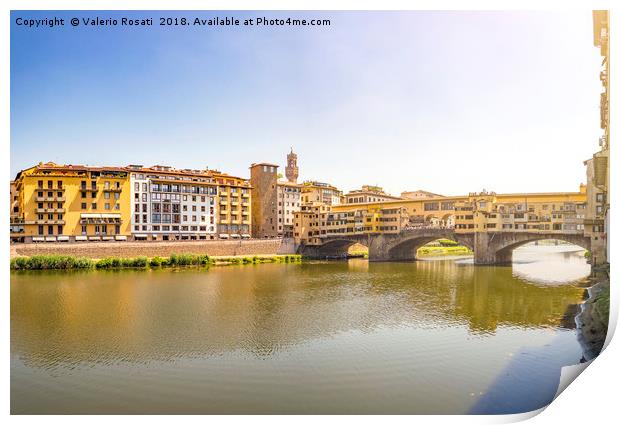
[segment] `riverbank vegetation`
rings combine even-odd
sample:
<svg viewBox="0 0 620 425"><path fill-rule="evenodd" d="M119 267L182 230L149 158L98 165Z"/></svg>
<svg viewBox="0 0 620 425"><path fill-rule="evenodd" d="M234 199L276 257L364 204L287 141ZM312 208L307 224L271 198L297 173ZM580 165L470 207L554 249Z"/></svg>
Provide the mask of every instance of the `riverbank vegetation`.
<svg viewBox="0 0 620 425"><path fill-rule="evenodd" d="M417 252L418 256L446 256L469 255L473 255L473 251L467 247L460 245L456 242L448 239L440 239L425 245L419 248Z"/></svg>
<svg viewBox="0 0 620 425"><path fill-rule="evenodd" d="M132 268L137 269L192 266L200 266L205 267L214 266L272 263L286 263L301 262L301 255L278 255L256 256L233 256L211 257L199 254L171 254L170 257L157 257L149 258L142 256L131 258L110 257L99 259L93 259L81 257L54 255L37 255L29 257L16 257L11 259L10 266L11 270L58 270L81 269L111 269Z"/></svg>

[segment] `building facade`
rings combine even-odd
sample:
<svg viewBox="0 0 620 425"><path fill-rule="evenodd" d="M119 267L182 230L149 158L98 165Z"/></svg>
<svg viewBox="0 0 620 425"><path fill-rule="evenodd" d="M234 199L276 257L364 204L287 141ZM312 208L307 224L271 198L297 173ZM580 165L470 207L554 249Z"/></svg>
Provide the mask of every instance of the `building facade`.
<svg viewBox="0 0 620 425"><path fill-rule="evenodd" d="M301 193L302 185L288 181L278 181L277 186L277 233L278 237L293 237L293 229L294 213L301 210Z"/></svg>
<svg viewBox="0 0 620 425"><path fill-rule="evenodd" d="M130 200L131 192L128 173L125 169L113 167L92 167L77 165L60 165L50 162L42 163L18 173L15 179L18 215L13 216L12 229L21 231L11 234L11 240L27 242L126 240L130 235Z"/></svg>
<svg viewBox="0 0 620 425"><path fill-rule="evenodd" d="M48 162L19 172L11 188L11 197L16 199L12 207L11 226L11 240L17 242L137 240L164 241L177 240L250 239L251 225L251 189L248 180L213 170L181 170L162 165L149 167L134 165L123 167L62 166Z"/></svg>
<svg viewBox="0 0 620 425"><path fill-rule="evenodd" d="M609 183L610 109L609 86L610 82L609 65L609 28L608 11L596 10L593 14L593 24L594 46L600 49L600 54L603 59L599 76L602 86L602 90L600 94L600 126L602 133L599 139L599 150L592 157L583 163L586 167L587 189L588 200L586 206L585 233L590 236L594 251L599 252L599 258L603 254L605 258L592 259L600 263L607 261L609 254L608 232L609 224Z"/></svg>
<svg viewBox="0 0 620 425"><path fill-rule="evenodd" d="M296 244L311 245L321 245L323 237L363 235L364 234L397 234L406 229L409 219L406 208L400 207L385 207L378 205L370 206L363 208L337 212L331 206L318 202L307 204L303 203L300 210L294 214L294 239Z"/></svg>
<svg viewBox="0 0 620 425"><path fill-rule="evenodd" d="M302 184L301 195L302 203L314 203L318 202L326 205L333 206L341 204L342 192L335 187L327 183L312 181L307 181Z"/></svg>
<svg viewBox="0 0 620 425"><path fill-rule="evenodd" d="M519 201L507 201L499 199L494 193L471 193L466 201L458 201L455 206L455 223L454 228L457 233L482 232L500 232L504 231L513 232L573 234L579 234L584 232L584 221L586 206L585 201L564 200L530 201L526 198Z"/></svg>
<svg viewBox="0 0 620 425"><path fill-rule="evenodd" d="M252 189L252 237L257 238L273 238L278 237L278 166L270 163L259 163L250 165L250 182Z"/></svg>
<svg viewBox="0 0 620 425"><path fill-rule="evenodd" d="M294 212L294 230L293 232L295 244L318 245L322 244L321 236L325 234L327 219L332 207L320 202L303 202L299 211Z"/></svg>
<svg viewBox="0 0 620 425"><path fill-rule="evenodd" d="M19 222L20 213L19 206L19 194L16 188L15 180L11 180L10 185L10 199L9 203L10 211L10 229L11 239L19 240L24 231L23 224Z"/></svg>
<svg viewBox="0 0 620 425"><path fill-rule="evenodd" d="M238 238L246 239L251 237L252 221L252 195L250 182L245 178L233 176L216 170L209 171L218 188L219 208L218 215L216 220L218 237L226 240L226 235L233 239Z"/></svg>
<svg viewBox="0 0 620 425"><path fill-rule="evenodd" d="M458 233L487 232L504 232L555 233L559 236L569 234L583 234L586 206L586 188L582 186L580 192L562 193L497 194L490 192L471 193L467 196L434 198L422 200L405 200L380 203L329 205L319 202L306 203L302 202L300 211L294 214L294 236L296 244L313 245L320 245L324 237L368 234L399 233L404 230L412 230L424 228L442 228L453 229Z"/></svg>
<svg viewBox="0 0 620 425"><path fill-rule="evenodd" d="M378 186L367 185L363 185L361 189L351 191L344 195L343 198L345 204L371 203L398 200L402 199L401 197L390 195L384 192L382 188Z"/></svg>
<svg viewBox="0 0 620 425"><path fill-rule="evenodd" d="M131 165L126 168L130 170L131 202L132 219L131 224L132 236L137 240L204 240L218 238L218 186L209 172L198 170L178 170L168 166L143 167L139 165Z"/></svg>

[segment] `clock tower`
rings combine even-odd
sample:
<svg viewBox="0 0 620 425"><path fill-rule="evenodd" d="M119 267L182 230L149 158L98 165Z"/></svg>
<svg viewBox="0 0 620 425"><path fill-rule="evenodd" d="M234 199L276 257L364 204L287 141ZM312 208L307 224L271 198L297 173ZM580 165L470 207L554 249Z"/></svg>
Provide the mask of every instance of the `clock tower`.
<svg viewBox="0 0 620 425"><path fill-rule="evenodd" d="M297 154L295 154L292 149L288 155L287 153L287 164L285 168L285 174L288 181L292 183L297 183L298 175L299 175L299 171L297 163Z"/></svg>

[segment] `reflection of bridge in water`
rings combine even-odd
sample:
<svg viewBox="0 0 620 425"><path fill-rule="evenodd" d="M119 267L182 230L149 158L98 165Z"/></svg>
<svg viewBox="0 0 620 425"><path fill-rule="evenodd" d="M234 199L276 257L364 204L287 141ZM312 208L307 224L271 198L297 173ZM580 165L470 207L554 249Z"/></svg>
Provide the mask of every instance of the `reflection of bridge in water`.
<svg viewBox="0 0 620 425"><path fill-rule="evenodd" d="M518 231L476 232L456 231L452 228L441 228L420 227L407 229L395 234L379 233L360 233L349 235L338 235L334 234L321 236L322 244L318 245L300 245L297 252L313 257L345 256L350 246L357 243L368 246L370 261L406 261L415 260L417 249L430 242L440 239L448 239L474 250L474 264L504 264L511 263L513 250L528 243L541 240L552 239L564 241L581 247L587 250L591 249L590 237L585 235L581 232L564 232L558 231L538 232Z"/></svg>

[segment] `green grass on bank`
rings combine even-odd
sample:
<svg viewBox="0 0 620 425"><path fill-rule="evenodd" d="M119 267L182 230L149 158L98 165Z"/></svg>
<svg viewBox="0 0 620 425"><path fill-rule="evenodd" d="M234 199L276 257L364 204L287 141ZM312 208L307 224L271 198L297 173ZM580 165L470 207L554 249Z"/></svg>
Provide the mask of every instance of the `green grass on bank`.
<svg viewBox="0 0 620 425"><path fill-rule="evenodd" d="M464 246L425 246L418 249L417 254L423 256L438 256L463 255L472 255L473 251L468 248Z"/></svg>
<svg viewBox="0 0 620 425"><path fill-rule="evenodd" d="M11 270L57 270L80 269L110 269L133 268L143 269L151 268L191 266L232 265L272 263L282 263L301 262L301 255L286 255L211 257L199 254L171 254L170 257L157 257L149 258L142 256L131 258L109 257L97 260L83 257L52 255L39 255L28 257L20 257L12 258L10 264Z"/></svg>
<svg viewBox="0 0 620 425"><path fill-rule="evenodd" d="M47 270L76 269L87 269L94 268L96 262L90 258L54 255L37 255L29 257L21 257L11 258L10 267L13 270Z"/></svg>

